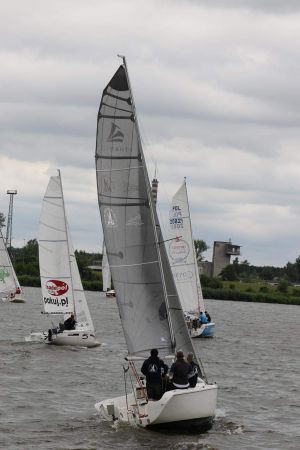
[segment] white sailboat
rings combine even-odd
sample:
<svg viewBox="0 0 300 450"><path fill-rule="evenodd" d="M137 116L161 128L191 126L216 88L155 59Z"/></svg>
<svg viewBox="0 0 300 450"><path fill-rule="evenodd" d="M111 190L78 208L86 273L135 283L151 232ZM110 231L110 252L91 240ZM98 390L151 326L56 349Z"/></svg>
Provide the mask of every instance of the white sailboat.
<svg viewBox="0 0 300 450"><path fill-rule="evenodd" d="M105 243L103 242L102 263L102 272L103 292L107 293L106 294L106 297L115 297L115 292L111 287L111 274L108 261Z"/></svg>
<svg viewBox="0 0 300 450"><path fill-rule="evenodd" d="M196 256L193 237L186 183L185 179L182 185L173 197L169 215L169 229L170 239L167 243L167 250L172 271L182 306L185 313L187 323L192 337L213 337L215 327L215 323L200 324L198 319L201 312L205 313L205 308Z"/></svg>
<svg viewBox="0 0 300 450"><path fill-rule="evenodd" d="M153 199L139 132L135 108L129 82L125 58L123 62L104 90L98 116L96 155L96 166L99 206L109 262L116 293L116 297L128 351L127 359L135 381L133 391L127 394L125 385L125 395L98 402L95 407L103 416L143 427L160 425L197 424L201 423L210 426L216 410L217 386L206 381L205 376L192 388L165 392L159 401L148 400L145 389L135 365L149 356L150 349L157 348L162 358L173 357L176 350L181 349L184 353L191 352L195 354L179 300L163 240Z"/></svg>
<svg viewBox="0 0 300 450"><path fill-rule="evenodd" d="M66 345L92 347L99 345L95 337L95 331L84 293L67 223L60 172L55 176L51 177L44 197L40 221L39 238L39 257L40 273L44 312L53 317L61 316L62 322L55 327L41 333L31 333L29 340L42 340L47 343L57 345ZM76 325L74 329L65 329L63 321L69 318L72 313L75 317Z"/></svg>
<svg viewBox="0 0 300 450"><path fill-rule="evenodd" d="M7 301L17 303L24 303L25 300L22 295L22 291L16 274L9 255L6 246L1 230L0 231L0 297L3 301Z"/></svg>

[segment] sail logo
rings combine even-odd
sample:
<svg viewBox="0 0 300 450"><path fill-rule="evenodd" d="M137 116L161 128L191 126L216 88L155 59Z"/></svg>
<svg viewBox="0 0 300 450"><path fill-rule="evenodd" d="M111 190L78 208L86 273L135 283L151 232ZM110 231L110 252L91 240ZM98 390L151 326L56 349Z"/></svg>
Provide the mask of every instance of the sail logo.
<svg viewBox="0 0 300 450"><path fill-rule="evenodd" d="M69 287L68 284L60 280L48 280L46 283L46 288L50 295L56 296L60 296L64 294L68 291Z"/></svg>
<svg viewBox="0 0 300 450"><path fill-rule="evenodd" d="M109 135L107 139L107 142L123 142L124 138L124 135L119 126L112 122L111 125L111 130Z"/></svg>
<svg viewBox="0 0 300 450"><path fill-rule="evenodd" d="M169 245L169 254L172 260L172 263L175 264L184 263L186 260L189 254L190 250L190 248L188 244L185 240L179 238L175 238L177 239L171 241Z"/></svg>
<svg viewBox="0 0 300 450"><path fill-rule="evenodd" d="M194 277L194 275L192 271L188 270L184 271L177 271L174 273L173 274L176 281L180 283L181 282L191 281Z"/></svg>
<svg viewBox="0 0 300 450"><path fill-rule="evenodd" d="M108 228L116 228L117 226L117 221L116 216L114 212L111 208L106 208L104 211L104 219L105 223Z"/></svg>
<svg viewBox="0 0 300 450"><path fill-rule="evenodd" d="M4 284L5 282L5 278L8 278L10 276L9 272L5 269L6 268L2 266L1 268L0 266L0 281Z"/></svg>
<svg viewBox="0 0 300 450"><path fill-rule="evenodd" d="M142 221L141 214L139 214L129 219L126 224L128 226L139 226L144 225L144 222Z"/></svg>
<svg viewBox="0 0 300 450"><path fill-rule="evenodd" d="M113 189L113 185L111 179L107 177L104 177L103 180L103 193L111 193Z"/></svg>
<svg viewBox="0 0 300 450"><path fill-rule="evenodd" d="M179 206L175 205L174 205L170 214L170 220L169 218L170 228L173 229L182 229L183 227L183 221L181 209Z"/></svg>

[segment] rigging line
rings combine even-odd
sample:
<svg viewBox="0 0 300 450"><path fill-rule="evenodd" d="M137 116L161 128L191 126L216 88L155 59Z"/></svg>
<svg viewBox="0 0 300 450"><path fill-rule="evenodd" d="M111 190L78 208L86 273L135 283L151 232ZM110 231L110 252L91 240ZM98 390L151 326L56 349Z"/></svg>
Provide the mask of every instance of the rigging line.
<svg viewBox="0 0 300 450"><path fill-rule="evenodd" d="M150 264L154 264L160 262L157 260L153 260L155 261L151 261L142 263L131 264L117 265L110 265L111 268L119 268L128 267L141 266Z"/></svg>

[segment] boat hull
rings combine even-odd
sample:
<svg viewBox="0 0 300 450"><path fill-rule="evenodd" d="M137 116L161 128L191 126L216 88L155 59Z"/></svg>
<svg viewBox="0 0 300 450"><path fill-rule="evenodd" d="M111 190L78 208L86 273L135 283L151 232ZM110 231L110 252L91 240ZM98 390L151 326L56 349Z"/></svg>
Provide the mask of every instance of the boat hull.
<svg viewBox="0 0 300 450"><path fill-rule="evenodd" d="M202 324L200 328L194 329L191 332L191 337L194 338L211 338L214 336L215 324L216 323L211 322L207 324Z"/></svg>
<svg viewBox="0 0 300 450"><path fill-rule="evenodd" d="M216 410L217 394L217 385L208 385L201 381L196 387L182 390L179 389L166 392L159 401L147 401L144 399L136 399L133 393L127 396L128 408L127 410L126 396L111 399L100 402L95 405L96 410L104 417L111 417L115 420L126 422L143 427L164 426L173 427L177 427L179 424L183 426L193 426L207 429L211 427Z"/></svg>
<svg viewBox="0 0 300 450"><path fill-rule="evenodd" d="M48 332L43 332L33 333L28 337L24 339L28 342L43 342L50 345L56 345L61 346L68 345L73 346L90 347L88 348L99 346L100 344L96 339L93 331L87 330L65 330L62 332L57 334L53 334L51 339L49 341Z"/></svg>

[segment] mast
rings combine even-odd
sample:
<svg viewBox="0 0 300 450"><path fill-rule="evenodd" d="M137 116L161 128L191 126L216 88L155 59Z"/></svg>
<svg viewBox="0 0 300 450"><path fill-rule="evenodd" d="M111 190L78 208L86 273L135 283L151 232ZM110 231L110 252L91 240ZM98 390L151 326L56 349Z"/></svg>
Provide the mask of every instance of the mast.
<svg viewBox="0 0 300 450"><path fill-rule="evenodd" d="M68 261L71 279L72 293L73 300L73 304L75 319L76 317L76 313L75 300L73 283L72 276L71 257L69 242L68 233L69 233L67 221L66 216L65 207L64 196L63 191L61 178L60 169L57 169L58 171L59 180L60 184L62 200L63 209L64 223L65 223L66 237L68 253ZM75 256L75 251L74 253L74 258ZM76 262L76 257L75 260Z"/></svg>
<svg viewBox="0 0 300 450"><path fill-rule="evenodd" d="M136 123L137 136L140 149L143 159L143 170L144 174L147 184L147 193L151 215L152 223L155 239L155 244L157 251L160 270L162 279L162 283L166 306L167 308L167 314L171 337L173 350L175 350L176 343L172 324L169 311L170 309L168 296L162 264L161 254L155 218L154 209L153 199L151 191L151 185L149 177L147 170L146 163L143 151L140 133L138 121L134 99L131 87L129 75L125 56L118 55L123 61L124 66L132 101L132 105L134 113L134 119Z"/></svg>

